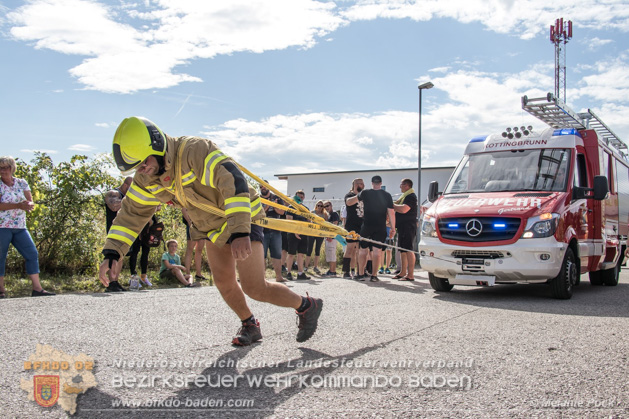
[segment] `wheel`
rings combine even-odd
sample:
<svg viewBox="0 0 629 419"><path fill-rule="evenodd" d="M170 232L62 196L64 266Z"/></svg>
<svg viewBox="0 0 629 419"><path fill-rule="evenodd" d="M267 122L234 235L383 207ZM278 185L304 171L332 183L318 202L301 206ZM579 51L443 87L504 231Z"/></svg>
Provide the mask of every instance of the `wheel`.
<svg viewBox="0 0 629 419"><path fill-rule="evenodd" d="M551 282L551 288L553 297L559 299L570 299L572 296L574 286L578 276L578 268L574 254L571 248L568 248L565 255L559 274Z"/></svg>
<svg viewBox="0 0 629 419"><path fill-rule="evenodd" d="M615 286L618 284L620 267L618 263L611 269L605 270L600 272L600 276L603 283L608 286Z"/></svg>
<svg viewBox="0 0 629 419"><path fill-rule="evenodd" d="M599 286L603 285L603 281L601 277L601 271L595 271L593 272L589 272L589 278L591 285L595 286Z"/></svg>
<svg viewBox="0 0 629 419"><path fill-rule="evenodd" d="M451 291L453 287L446 278L442 278L434 276L432 273L429 273L429 281L432 288L437 291L441 291L446 292Z"/></svg>

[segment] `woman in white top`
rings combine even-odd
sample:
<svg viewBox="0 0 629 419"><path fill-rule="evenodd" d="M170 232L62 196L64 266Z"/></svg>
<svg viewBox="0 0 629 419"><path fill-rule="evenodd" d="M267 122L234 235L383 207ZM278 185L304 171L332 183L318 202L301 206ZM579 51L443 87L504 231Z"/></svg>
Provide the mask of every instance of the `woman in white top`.
<svg viewBox="0 0 629 419"><path fill-rule="evenodd" d="M44 290L40 284L39 273L38 252L26 227L26 212L30 212L34 207L31 191L26 181L13 176L16 170L15 160L11 157L0 157L0 281L0 298L6 298L6 293L4 285L5 268L9 245L13 245L26 261L26 272L29 276L33 285L32 296L47 296L56 294Z"/></svg>

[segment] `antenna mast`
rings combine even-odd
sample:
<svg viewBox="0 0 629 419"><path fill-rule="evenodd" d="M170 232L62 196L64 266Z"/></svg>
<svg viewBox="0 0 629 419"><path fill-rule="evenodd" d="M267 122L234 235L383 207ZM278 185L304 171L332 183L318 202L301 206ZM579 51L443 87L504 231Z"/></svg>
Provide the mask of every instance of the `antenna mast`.
<svg viewBox="0 0 629 419"><path fill-rule="evenodd" d="M567 42L572 38L572 22L570 21L564 22L563 17L556 20L555 25L551 25L550 30L550 41L555 45L555 97L561 100L565 103L566 101L566 51L565 51Z"/></svg>

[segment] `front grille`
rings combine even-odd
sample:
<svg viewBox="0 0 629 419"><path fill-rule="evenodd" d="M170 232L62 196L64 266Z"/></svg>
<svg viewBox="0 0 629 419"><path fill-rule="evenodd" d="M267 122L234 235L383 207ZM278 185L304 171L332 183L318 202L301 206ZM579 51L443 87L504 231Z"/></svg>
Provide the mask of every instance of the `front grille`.
<svg viewBox="0 0 629 419"><path fill-rule="evenodd" d="M460 217L456 218L450 218L440 219L438 223L438 228L442 238L450 240L470 242L504 241L513 239L519 228L521 220L518 218L494 217Z"/></svg>
<svg viewBox="0 0 629 419"><path fill-rule="evenodd" d="M492 259L500 259L506 257L503 253L499 251L487 251L465 250L454 250L451 255L455 258L469 258Z"/></svg>

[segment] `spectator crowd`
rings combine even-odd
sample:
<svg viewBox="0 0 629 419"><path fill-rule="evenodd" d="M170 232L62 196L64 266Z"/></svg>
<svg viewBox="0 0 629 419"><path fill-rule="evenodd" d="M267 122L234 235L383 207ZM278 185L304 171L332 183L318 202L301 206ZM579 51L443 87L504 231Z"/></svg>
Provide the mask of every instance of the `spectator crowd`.
<svg viewBox="0 0 629 419"><path fill-rule="evenodd" d="M264 259L268 259L267 267L273 271L270 280L280 283L296 280L310 280L313 274L323 279L340 275L346 279L377 282L380 275L386 274L401 281L414 281L415 254L413 250L417 229L418 202L411 179L402 179L400 186L401 196L394 202L390 193L383 189L381 176L371 178L371 188L366 189L363 179L355 178L339 209L335 209L330 200L317 200L311 212L330 223L358 233L362 240L328 238L283 232L269 228L263 230ZM154 214L131 245L127 253L129 274L128 278L129 288L134 290L144 287L152 287L154 281L149 274L149 255L153 248L162 246L164 250L158 275L160 279L173 281L185 287L197 287L207 279L203 273L203 252L209 244L208 240L192 240L190 233L192 222L185 207L180 215L186 228L186 244L182 263L177 240L165 237L155 228L161 225L158 214ZM56 294L42 289L39 278L38 252L26 226L26 214L34 209L32 194L26 180L14 177L16 164L12 157L0 157L0 299L7 296L4 285L6 260L9 246L13 245L25 261L26 272L32 283L32 296L51 296ZM281 209L286 203L261 183L259 191L267 218L307 221L302 215ZM133 177L127 177L120 186L107 192L104 196L106 227L108 233L133 182ZM108 273L109 281L105 292L120 292L128 290L120 284L122 263L118 263ZM303 207L306 197L304 190L297 190L291 198ZM337 270L337 260L342 262ZM399 248L392 251L392 246Z"/></svg>

